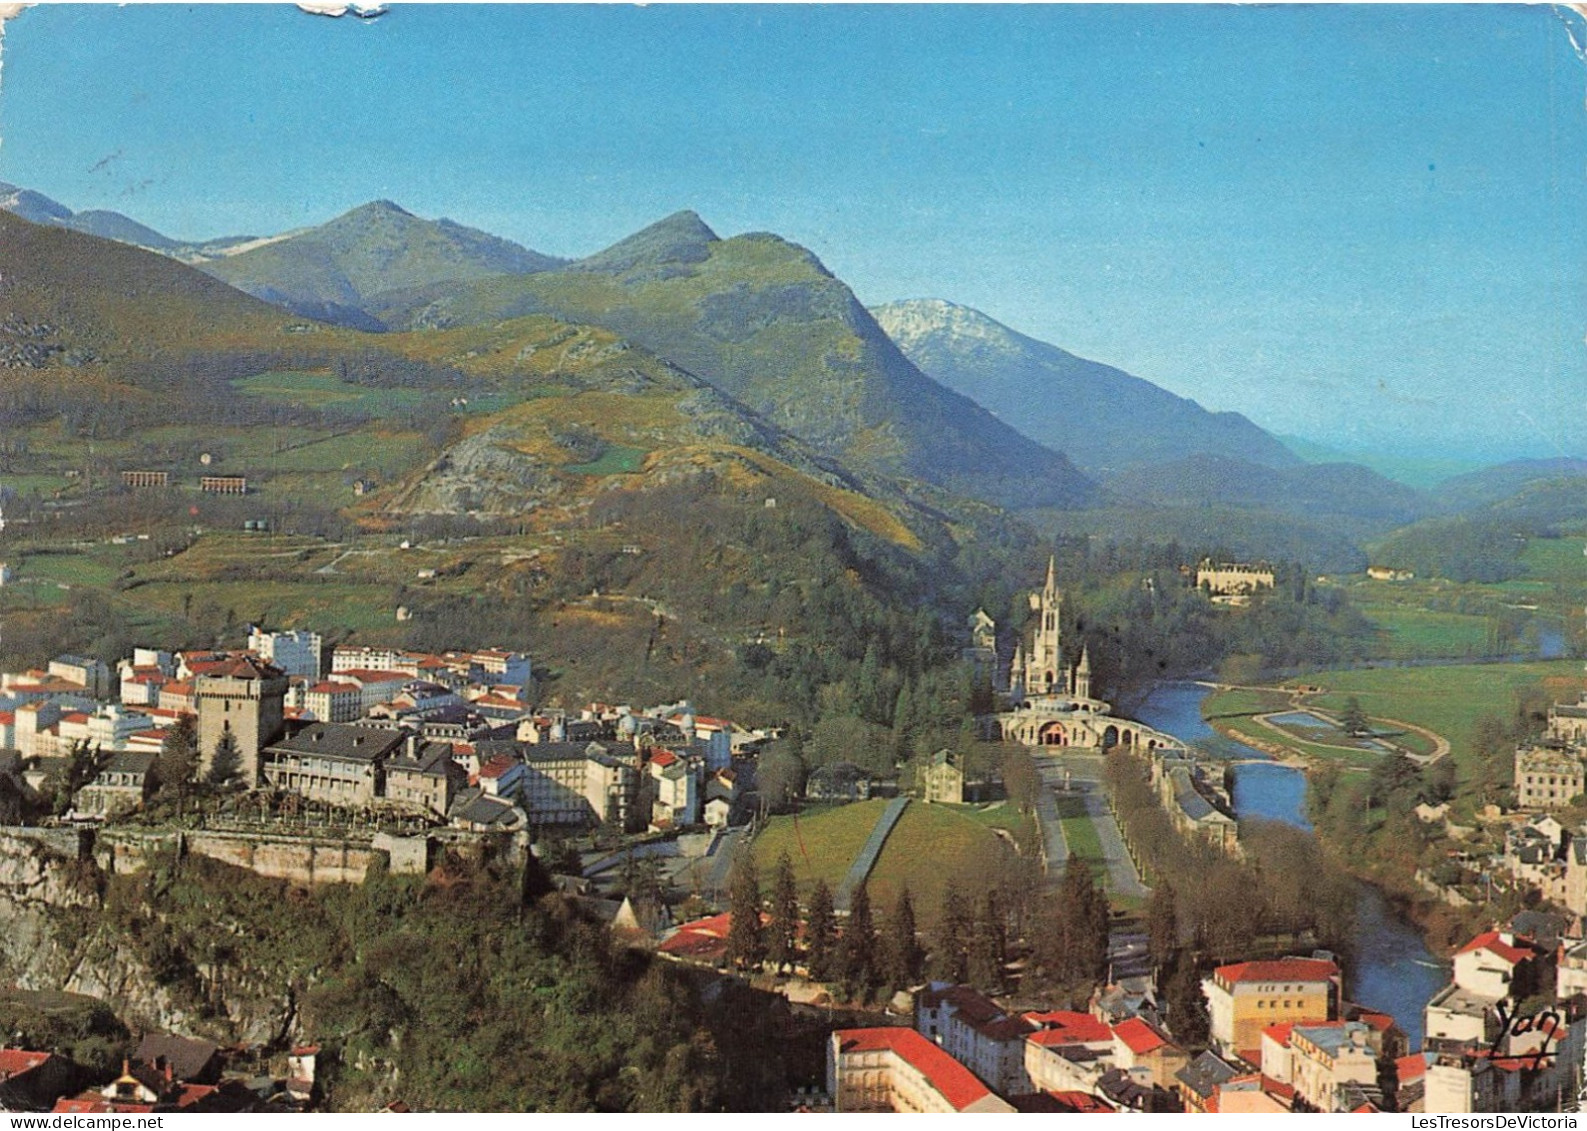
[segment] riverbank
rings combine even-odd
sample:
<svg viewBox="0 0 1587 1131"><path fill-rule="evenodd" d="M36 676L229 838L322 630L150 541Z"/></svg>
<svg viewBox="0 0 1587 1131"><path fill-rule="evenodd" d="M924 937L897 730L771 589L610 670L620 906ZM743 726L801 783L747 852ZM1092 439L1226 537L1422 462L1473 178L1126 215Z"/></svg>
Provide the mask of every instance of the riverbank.
<svg viewBox="0 0 1587 1131"><path fill-rule="evenodd" d="M1417 883L1417 860L1402 861L1397 855L1362 851L1380 831L1356 825L1343 832L1324 821L1321 827L1314 826L1307 811L1305 787L1301 788L1295 816L1311 829L1325 849L1357 880L1373 889L1390 905L1395 915L1413 925L1428 947L1441 958L1488 923L1489 910L1486 906L1453 907ZM1230 717L1257 718L1253 715L1223 716L1205 713L1222 687L1202 683L1208 692L1201 702L1203 723L1231 744L1253 748L1273 757L1273 764L1306 776L1324 767L1358 775L1370 770L1356 761L1285 744L1279 736L1254 735L1227 722ZM1425 765L1451 754L1450 742L1428 728L1375 716L1377 722L1394 722L1436 741L1434 757L1414 759ZM1319 689L1242 688L1247 692L1288 693L1296 706L1303 706L1308 698L1329 692ZM1237 804L1238 815L1257 815L1297 823L1281 813L1247 813Z"/></svg>
<svg viewBox="0 0 1587 1131"><path fill-rule="evenodd" d="M1424 914L1393 885L1361 866L1360 853L1319 835L1316 842L1354 877L1358 886L1357 918L1346 986L1352 1000L1394 1016L1415 1047L1420 1043L1425 1004L1447 982L1447 967L1429 948L1424 937ZM1280 759L1250 743L1244 735L1220 731L1202 715L1202 706L1211 689L1191 683L1161 684L1135 714L1143 721L1192 743L1217 737L1217 744L1229 746L1233 762L1233 798L1237 817L1278 821L1317 835L1307 812L1308 778L1305 759L1290 757Z"/></svg>

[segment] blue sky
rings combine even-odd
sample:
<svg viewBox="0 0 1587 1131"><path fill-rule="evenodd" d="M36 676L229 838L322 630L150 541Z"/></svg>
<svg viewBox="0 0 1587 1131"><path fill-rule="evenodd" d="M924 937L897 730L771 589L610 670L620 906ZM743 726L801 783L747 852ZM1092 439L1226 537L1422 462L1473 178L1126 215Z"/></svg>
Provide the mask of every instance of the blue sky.
<svg viewBox="0 0 1587 1131"><path fill-rule="evenodd" d="M1353 448L1473 456L1587 454L1587 69L1571 45L1584 29L1560 8L1475 5L1235 7L1172 6L779 7L399 6L373 23L308 16L287 5L44 5L8 24L0 80L0 179L37 189L75 209L114 208L177 237L268 232L320 222L369 199L387 197L424 216L447 216L555 254L587 254L678 208L694 208L721 234L770 229L811 248L868 303L933 295L972 305L1028 334L1139 374L1211 408L1240 410L1268 428Z"/></svg>

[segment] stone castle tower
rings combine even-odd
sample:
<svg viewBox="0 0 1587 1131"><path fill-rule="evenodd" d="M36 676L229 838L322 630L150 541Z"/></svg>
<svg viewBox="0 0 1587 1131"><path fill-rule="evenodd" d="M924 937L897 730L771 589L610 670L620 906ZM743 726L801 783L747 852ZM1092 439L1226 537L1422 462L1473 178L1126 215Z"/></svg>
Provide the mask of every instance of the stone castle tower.
<svg viewBox="0 0 1587 1131"><path fill-rule="evenodd" d="M224 733L231 732L239 753L238 777L250 788L257 788L261 778L260 751L284 733L284 699L289 683L286 673L267 662L246 656L195 676L200 777L208 776L217 744Z"/></svg>

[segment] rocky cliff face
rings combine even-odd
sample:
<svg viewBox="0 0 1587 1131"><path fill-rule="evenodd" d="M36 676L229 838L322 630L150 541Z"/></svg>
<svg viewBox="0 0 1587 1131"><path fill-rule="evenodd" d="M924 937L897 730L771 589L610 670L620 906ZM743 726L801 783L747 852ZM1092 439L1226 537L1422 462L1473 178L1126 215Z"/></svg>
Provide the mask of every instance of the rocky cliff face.
<svg viewBox="0 0 1587 1131"><path fill-rule="evenodd" d="M0 832L0 983L9 982L23 989L63 991L101 998L133 1031L172 1031L223 1041L264 1042L289 1034L296 1015L291 988L261 973L237 968L223 959L196 971L196 980L159 976L151 944L107 915L103 876L91 860L77 860L38 836Z"/></svg>

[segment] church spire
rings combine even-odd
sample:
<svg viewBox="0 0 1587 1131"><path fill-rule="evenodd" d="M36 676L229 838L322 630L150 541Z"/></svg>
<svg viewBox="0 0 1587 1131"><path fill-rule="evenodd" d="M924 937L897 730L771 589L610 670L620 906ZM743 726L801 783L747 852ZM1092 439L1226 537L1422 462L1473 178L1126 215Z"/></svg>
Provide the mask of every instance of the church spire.
<svg viewBox="0 0 1587 1131"><path fill-rule="evenodd" d="M1055 555L1050 555L1045 587L1045 592L1049 594L1056 592L1055 563Z"/></svg>

